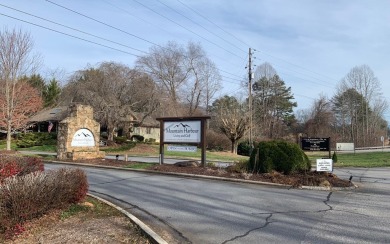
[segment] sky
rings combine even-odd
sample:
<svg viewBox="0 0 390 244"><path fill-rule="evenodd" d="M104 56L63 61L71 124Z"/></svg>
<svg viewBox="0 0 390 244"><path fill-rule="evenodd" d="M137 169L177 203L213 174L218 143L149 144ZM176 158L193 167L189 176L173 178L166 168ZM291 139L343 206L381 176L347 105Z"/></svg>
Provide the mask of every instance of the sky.
<svg viewBox="0 0 390 244"><path fill-rule="evenodd" d="M222 77L222 88L217 95L241 96L249 90L241 84L248 78L249 47L253 51L252 70L266 62L270 63L291 90L298 105L297 109L308 109L321 94L331 98L335 93L340 80L355 66L368 65L380 82L383 98L390 102L390 69L389 65L390 45L390 0L384 0L211 0L21 0L1 0L0 5L0 24L2 29L18 28L30 33L34 41L34 51L42 56L41 74L49 79L52 74L64 84L68 77L74 72L105 61L116 61L134 68L137 57L146 55L153 46L165 46L170 40L184 46L190 41L200 44L217 67ZM390 111L384 117L390 122Z"/></svg>

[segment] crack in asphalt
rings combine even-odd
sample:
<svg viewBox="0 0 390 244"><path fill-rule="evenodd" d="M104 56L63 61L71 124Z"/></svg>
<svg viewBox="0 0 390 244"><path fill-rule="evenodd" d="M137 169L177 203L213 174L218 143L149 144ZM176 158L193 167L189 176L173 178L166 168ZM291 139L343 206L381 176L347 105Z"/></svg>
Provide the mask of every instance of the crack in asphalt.
<svg viewBox="0 0 390 244"><path fill-rule="evenodd" d="M263 225L259 227L252 229L248 231L242 235L239 235L232 238L221 243L224 244L247 236L252 232L258 230L263 229L269 225L271 223L273 223L270 220L274 214L279 214L298 213L318 213L322 212L335 211L331 205L329 203L331 197L333 192L330 192L327 196L325 201L324 199L323 203L329 208L316 211L292 211L282 212L262 213L256 213L259 215L263 215L267 214L268 215L265 220L266 220L266 223Z"/></svg>
<svg viewBox="0 0 390 244"><path fill-rule="evenodd" d="M221 243L223 244L234 241L240 238L242 238L248 236L251 232L262 229L266 227L271 223L273 223L269 220L272 218L273 214L271 213L266 219L266 223L263 225L259 227L252 229L248 231L242 235L236 236L231 239L227 240Z"/></svg>
<svg viewBox="0 0 390 244"><path fill-rule="evenodd" d="M115 200L124 204L130 205L132 207L124 208L125 209L135 209L139 210L148 215L156 219L162 223L167 226L177 234L186 242L183 243L186 243L191 244L192 242L186 237L180 231L175 228L169 223L155 215L140 207L134 204L130 203L118 198L112 196L107 194L92 190L89 190L90 192L99 194Z"/></svg>

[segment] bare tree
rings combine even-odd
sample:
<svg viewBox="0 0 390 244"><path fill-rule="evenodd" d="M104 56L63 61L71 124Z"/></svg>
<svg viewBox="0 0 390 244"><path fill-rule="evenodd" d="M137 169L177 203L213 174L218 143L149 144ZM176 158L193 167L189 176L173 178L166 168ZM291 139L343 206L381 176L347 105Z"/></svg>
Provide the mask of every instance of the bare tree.
<svg viewBox="0 0 390 244"><path fill-rule="evenodd" d="M204 51L200 45L196 44L190 42L187 47L186 56L186 60L187 68L191 71L188 77L185 88L182 92L186 98L186 102L188 105L188 110L187 115L191 116L196 112L199 107L203 104L207 109L211 100L215 94L217 90L221 87L221 78L217 69L215 65L206 55Z"/></svg>
<svg viewBox="0 0 390 244"><path fill-rule="evenodd" d="M90 68L75 73L68 84L64 87L62 95L62 103L68 104L72 102L79 102L90 105L94 108L94 116L103 126L107 126L109 140L113 140L114 133L120 124L130 116L132 112L143 112L148 115L155 110L156 110L159 104L156 100L157 92L154 84L151 79L144 74L139 72L124 65L112 62L106 62L101 64L96 68Z"/></svg>
<svg viewBox="0 0 390 244"><path fill-rule="evenodd" d="M188 43L186 49L174 42L170 42L164 47L152 47L148 55L141 57L137 60L137 65L139 69L151 75L161 89L162 102L167 106L163 106L167 115L192 115L199 113L199 108L202 104L207 107L212 99L215 93L220 87L221 78L215 65L207 56L200 44Z"/></svg>
<svg viewBox="0 0 390 244"><path fill-rule="evenodd" d="M234 97L229 96L225 96L218 99L213 102L213 106L214 118L216 124L220 131L228 137L231 142L231 152L237 155L237 148L239 140L243 137L249 128L249 120L245 104L241 103Z"/></svg>
<svg viewBox="0 0 390 244"><path fill-rule="evenodd" d="M332 109L332 103L324 95L320 95L320 97L315 100L310 110L309 118L305 122L305 130L306 134L310 137L332 137L333 132L334 116Z"/></svg>
<svg viewBox="0 0 390 244"><path fill-rule="evenodd" d="M379 132L378 129L378 116L383 118L383 113L387 110L387 104L381 97L380 83L369 66L365 65L353 67L351 70L342 80L338 88L337 94L335 96L335 108L338 113L338 118L343 120L343 134L347 123L349 124L348 128L350 131L352 139L357 145L364 146L374 145ZM378 114L380 111L382 114Z"/></svg>
<svg viewBox="0 0 390 244"><path fill-rule="evenodd" d="M32 39L28 33L25 33L20 30L11 30L5 29L0 32L0 85L1 83L0 96L4 98L2 99L4 102L2 107L7 134L7 142L6 149L11 151L11 134L15 120L14 115L17 108L17 98L21 95L17 91L18 87L17 85L21 77L33 73L38 64L38 56L32 54L33 43Z"/></svg>
<svg viewBox="0 0 390 244"><path fill-rule="evenodd" d="M190 71L185 65L185 50L177 44L170 41L166 47L152 47L148 55L141 57L137 60L137 65L139 69L151 75L152 77L157 83L166 96L172 109L172 114L179 115L180 112L179 105L180 98L178 92L179 88L185 83L189 75Z"/></svg>

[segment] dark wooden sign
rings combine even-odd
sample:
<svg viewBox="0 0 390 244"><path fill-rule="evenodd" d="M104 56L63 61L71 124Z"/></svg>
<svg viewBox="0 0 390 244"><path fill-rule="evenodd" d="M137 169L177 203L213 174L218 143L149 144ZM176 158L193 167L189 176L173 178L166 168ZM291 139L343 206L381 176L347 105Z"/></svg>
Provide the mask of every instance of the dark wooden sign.
<svg viewBox="0 0 390 244"><path fill-rule="evenodd" d="M330 151L330 138L301 138L301 144L302 150L309 151Z"/></svg>

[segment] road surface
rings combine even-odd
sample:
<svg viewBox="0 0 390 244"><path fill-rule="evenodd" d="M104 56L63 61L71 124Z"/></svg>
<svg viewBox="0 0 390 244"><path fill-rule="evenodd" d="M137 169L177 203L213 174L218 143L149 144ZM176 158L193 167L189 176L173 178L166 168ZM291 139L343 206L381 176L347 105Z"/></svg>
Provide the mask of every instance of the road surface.
<svg viewBox="0 0 390 244"><path fill-rule="evenodd" d="M179 177L93 168L83 168L87 173L90 186L90 192L114 202L123 207L138 217L171 243L334 243L390 243L390 216L389 205L390 168L372 169L341 169L339 173L348 179L351 173L360 186L357 190L335 192L278 188L258 185L186 178ZM47 169L58 168L63 166L48 164Z"/></svg>

